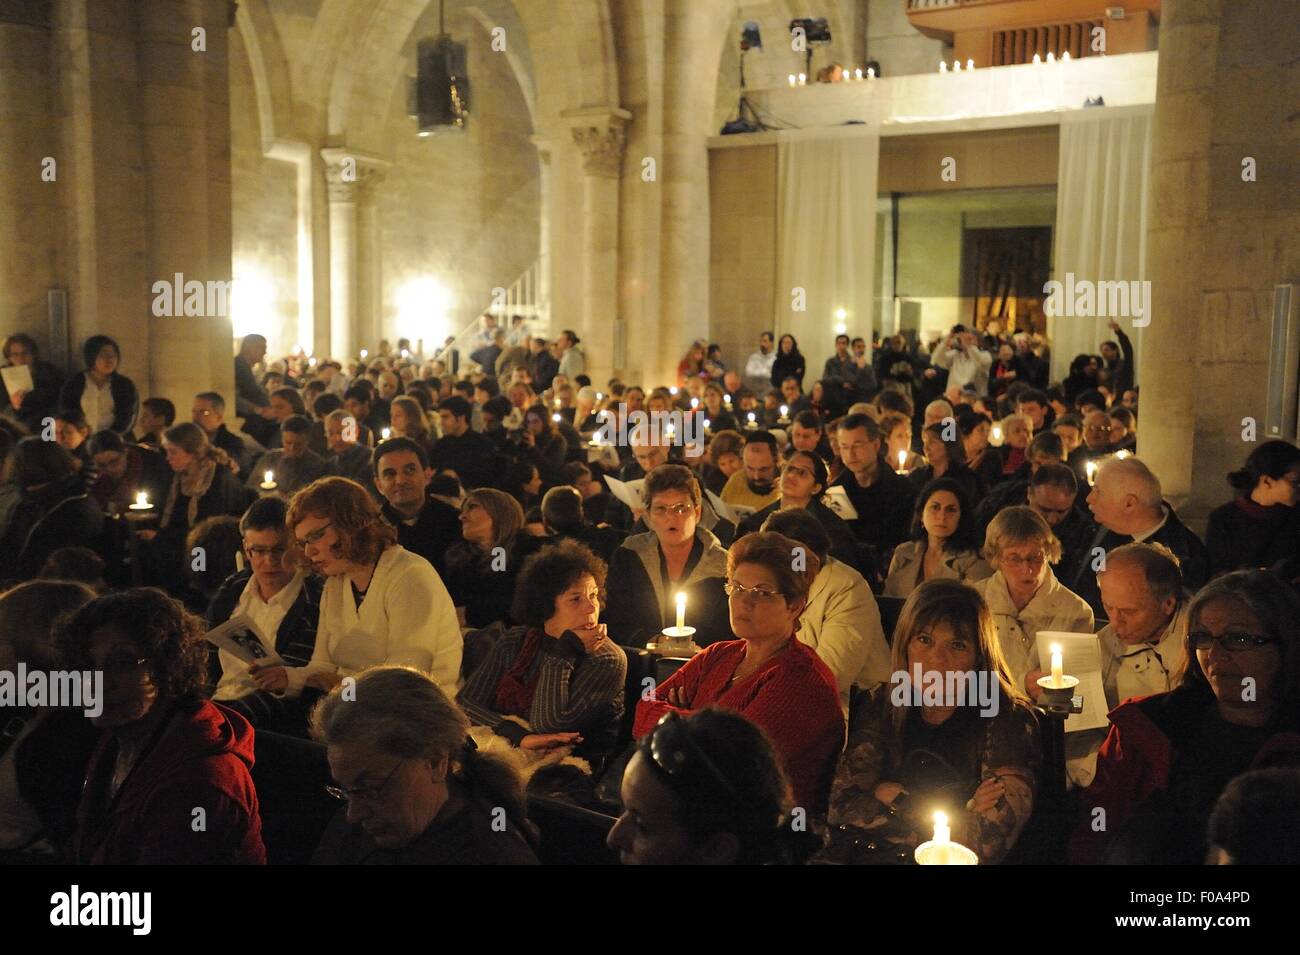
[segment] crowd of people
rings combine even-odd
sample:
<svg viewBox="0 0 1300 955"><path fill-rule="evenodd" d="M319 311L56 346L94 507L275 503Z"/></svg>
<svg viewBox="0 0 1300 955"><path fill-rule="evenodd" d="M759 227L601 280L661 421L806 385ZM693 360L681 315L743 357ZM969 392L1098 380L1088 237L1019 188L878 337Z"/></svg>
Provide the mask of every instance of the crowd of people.
<svg viewBox="0 0 1300 955"><path fill-rule="evenodd" d="M942 808L953 836L986 864L1009 860L1040 807L1044 786L1041 632L1097 633L1110 727L1065 737L1074 826L1060 859L1141 863L1293 861L1300 855L1300 448L1278 440L1252 446L1200 539L1164 497L1159 476L1141 459L1133 349L1122 329L1053 384L1042 336L959 326L927 347L903 334L875 341L841 335L815 378L793 335L764 333L742 365L701 339L666 386L591 380L579 336L537 337L525 318L484 315L474 339L424 357L405 340L338 358L270 357L262 335L245 336L234 359L234 393L197 392L188 418L123 375L119 344L100 334L85 341L83 370L65 378L23 333L4 340L5 366L27 366L31 388L0 392L0 670L102 672L102 711L6 706L0 748L0 859L14 863L263 863L280 853L279 779L318 772L337 810L313 837L313 863L534 863L543 849L531 799L545 797L609 818L608 846L626 863L907 863ZM972 700L898 698L897 676L976 674L1000 702L991 715ZM654 678L638 679L642 655L685 618L694 646L659 659ZM676 424L620 431L640 411Z"/></svg>

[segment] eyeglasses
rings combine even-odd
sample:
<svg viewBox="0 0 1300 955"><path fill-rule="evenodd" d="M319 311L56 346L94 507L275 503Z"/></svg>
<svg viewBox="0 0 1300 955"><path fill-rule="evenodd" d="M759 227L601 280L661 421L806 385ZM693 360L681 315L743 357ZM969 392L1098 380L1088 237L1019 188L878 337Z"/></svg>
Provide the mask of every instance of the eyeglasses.
<svg viewBox="0 0 1300 955"><path fill-rule="evenodd" d="M341 801L347 802L354 799L371 800L378 798L403 762L399 760L380 783L374 786L364 787L345 788L337 785L325 785L324 789L331 796Z"/></svg>
<svg viewBox="0 0 1300 955"><path fill-rule="evenodd" d="M278 559L282 558L286 552L286 547L250 547L245 548L247 555L251 558L268 558Z"/></svg>
<svg viewBox="0 0 1300 955"><path fill-rule="evenodd" d="M138 671L140 667L149 662L149 657L136 658L128 654L113 654L107 658L101 668L106 674L116 676L129 676Z"/></svg>
<svg viewBox="0 0 1300 955"><path fill-rule="evenodd" d="M737 803L742 801L724 773L692 738L687 720L675 711L670 711L662 717L650 735L649 744L651 758L655 765L671 779L679 780L690 772L693 763L699 764L728 797Z"/></svg>
<svg viewBox="0 0 1300 955"><path fill-rule="evenodd" d="M328 528L332 527L332 521L296 541L299 548L305 548L320 541Z"/></svg>
<svg viewBox="0 0 1300 955"><path fill-rule="evenodd" d="M750 597L757 601L762 601L785 596L783 593L769 590L764 587L747 588L740 584L729 581L724 586L724 592L729 598L742 599Z"/></svg>
<svg viewBox="0 0 1300 955"><path fill-rule="evenodd" d="M1093 425L1089 425L1084 429L1088 432L1095 433L1110 433L1113 429L1110 427L1104 427Z"/></svg>
<svg viewBox="0 0 1300 955"><path fill-rule="evenodd" d="M694 504L681 503L676 505L669 506L661 505L656 505L650 508L651 513L658 518L664 518L670 514L677 517L683 517L694 511Z"/></svg>
<svg viewBox="0 0 1300 955"><path fill-rule="evenodd" d="M1018 555L1011 555L1000 557L1000 563L1017 570L1023 567L1028 567L1034 569L1041 568L1046 561L1046 554L1040 553L1026 557L1022 557Z"/></svg>
<svg viewBox="0 0 1300 955"><path fill-rule="evenodd" d="M810 469L795 465L787 464L784 469L784 473L811 478L814 476Z"/></svg>
<svg viewBox="0 0 1300 955"><path fill-rule="evenodd" d="M1194 632L1189 634L1188 638L1192 648L1199 650L1209 650L1216 642L1225 650L1235 653L1279 643L1276 638L1265 635L1242 633L1228 633L1218 636L1205 632Z"/></svg>

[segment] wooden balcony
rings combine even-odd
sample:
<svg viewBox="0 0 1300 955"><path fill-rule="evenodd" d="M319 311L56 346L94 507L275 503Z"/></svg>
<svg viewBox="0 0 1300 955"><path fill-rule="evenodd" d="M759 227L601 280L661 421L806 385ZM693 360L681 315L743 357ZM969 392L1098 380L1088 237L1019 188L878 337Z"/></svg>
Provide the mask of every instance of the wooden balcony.
<svg viewBox="0 0 1300 955"><path fill-rule="evenodd" d="M964 63L971 59L977 67L1030 63L1036 54L1045 59L1049 52L1059 59L1066 51L1074 58L1155 50L1161 0L1126 0L1108 5L1104 0L904 0L911 25L924 34L954 46L954 58ZM1096 29L1104 30L1104 50L1095 49Z"/></svg>

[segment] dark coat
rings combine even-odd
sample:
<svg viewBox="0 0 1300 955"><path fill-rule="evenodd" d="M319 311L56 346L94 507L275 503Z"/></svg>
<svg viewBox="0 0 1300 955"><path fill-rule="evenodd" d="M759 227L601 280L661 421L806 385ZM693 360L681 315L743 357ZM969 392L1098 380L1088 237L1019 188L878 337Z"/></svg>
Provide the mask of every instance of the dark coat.
<svg viewBox="0 0 1300 955"><path fill-rule="evenodd" d="M806 510L822 524L831 540L830 554L847 565L862 572L863 555L859 548L847 523L819 500L812 500ZM742 519L736 531L737 539L751 533L760 531L763 523L770 515L780 510L779 500Z"/></svg>
<svg viewBox="0 0 1300 955"><path fill-rule="evenodd" d="M50 363L36 358L29 367L33 380L33 389L25 396L21 410L14 411L8 390L0 377L0 411L15 418L34 434L38 434L42 428L42 422L45 417L54 415L59 408L59 397L63 382L62 374Z"/></svg>
<svg viewBox="0 0 1300 955"><path fill-rule="evenodd" d="M770 379L772 386L779 391L782 381L787 377L793 376L798 379L802 392L807 363L801 353L795 352L788 354L779 351L774 362Z"/></svg>
<svg viewBox="0 0 1300 955"><path fill-rule="evenodd" d="M250 773L253 762L253 729L243 717L209 700L193 704L176 704L160 729L156 742L141 758L113 799L108 796L109 785L116 764L117 745L112 732L104 731L89 764L74 837L74 858L78 864L138 865L143 864L264 864L266 860L256 791ZM194 808L203 808L205 827L201 832L194 829Z"/></svg>
<svg viewBox="0 0 1300 955"><path fill-rule="evenodd" d="M384 516L397 530L399 543L403 548L427 559L441 577L446 577L446 553L449 548L462 540L458 511L448 503L429 497L413 524L408 525L398 511L385 501L382 506Z"/></svg>
<svg viewBox="0 0 1300 955"><path fill-rule="evenodd" d="M430 460L431 466L436 469L452 469L459 477L463 488L468 489L493 486L499 475L500 463L492 442L481 433L470 430L459 436L445 435L434 444Z"/></svg>
<svg viewBox="0 0 1300 955"><path fill-rule="evenodd" d="M110 393L114 403L114 419L110 429L122 435L126 435L131 431L138 415L140 401L137 389L132 380L116 371L110 378ZM59 395L59 407L64 408L79 408L86 385L87 373L82 371L68 379ZM90 422L93 430L96 423Z"/></svg>
<svg viewBox="0 0 1300 955"><path fill-rule="evenodd" d="M99 738L99 733L81 712L71 710L40 711L8 711L6 721L40 718L40 723L18 744L13 756L18 791L24 802L37 812L42 824L41 838L57 847L65 847L73 832L76 812L85 778L87 765ZM5 730L17 732L17 726L7 726Z"/></svg>
<svg viewBox="0 0 1300 955"><path fill-rule="evenodd" d="M37 576L46 560L54 551L67 546L87 546L101 551L105 517L98 504L76 480L57 488L51 488L34 496L25 495L13 514L9 528L0 547L18 577L28 579Z"/></svg>

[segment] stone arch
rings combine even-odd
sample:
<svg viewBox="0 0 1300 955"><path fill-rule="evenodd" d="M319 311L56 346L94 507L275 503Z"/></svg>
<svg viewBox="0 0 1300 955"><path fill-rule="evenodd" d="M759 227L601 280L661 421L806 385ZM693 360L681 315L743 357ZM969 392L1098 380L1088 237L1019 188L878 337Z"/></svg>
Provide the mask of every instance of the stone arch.
<svg viewBox="0 0 1300 955"><path fill-rule="evenodd" d="M288 61L279 35L265 0L245 0L239 5L236 17L236 25L249 60L258 107L258 118L263 151L268 151L276 141L286 137L292 124L292 89Z"/></svg>

